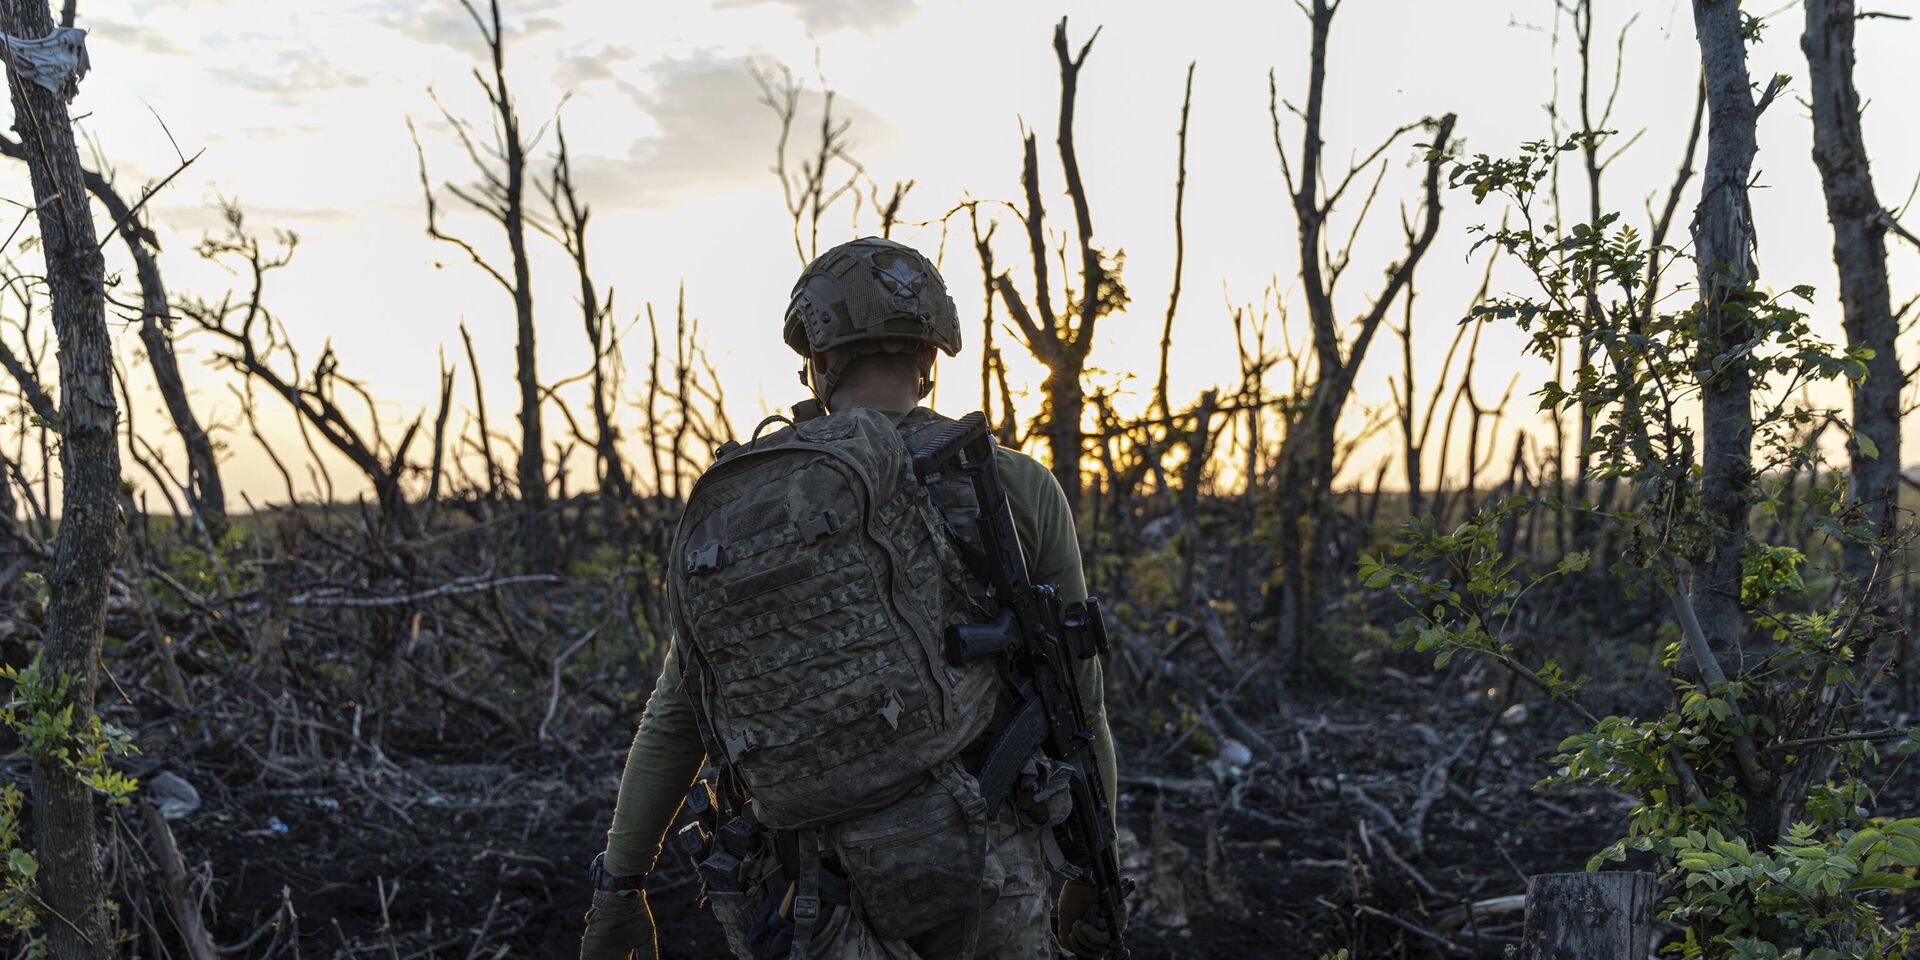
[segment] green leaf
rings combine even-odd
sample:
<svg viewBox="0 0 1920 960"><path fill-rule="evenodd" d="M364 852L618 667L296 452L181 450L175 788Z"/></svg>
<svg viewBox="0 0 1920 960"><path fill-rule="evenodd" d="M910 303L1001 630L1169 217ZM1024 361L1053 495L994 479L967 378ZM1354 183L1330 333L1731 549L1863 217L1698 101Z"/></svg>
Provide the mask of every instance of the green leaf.
<svg viewBox="0 0 1920 960"><path fill-rule="evenodd" d="M17 877L30 878L37 874L38 866L36 858L24 849L14 848L8 854L8 870Z"/></svg>

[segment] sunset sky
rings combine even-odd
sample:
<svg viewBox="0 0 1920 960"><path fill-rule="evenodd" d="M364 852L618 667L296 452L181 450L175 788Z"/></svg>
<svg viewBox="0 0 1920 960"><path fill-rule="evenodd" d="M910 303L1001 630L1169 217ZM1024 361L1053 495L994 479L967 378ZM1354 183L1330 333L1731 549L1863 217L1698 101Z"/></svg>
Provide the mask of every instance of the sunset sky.
<svg viewBox="0 0 1920 960"><path fill-rule="evenodd" d="M1071 225L1052 140L1060 87L1049 34L1063 14L1075 43L1103 27L1083 74L1077 136L1099 244L1124 250L1132 310L1104 321L1093 361L1104 383L1129 381L1131 409L1149 389L1171 274L1175 135L1185 65L1197 60L1189 152L1186 274L1172 378L1176 401L1237 377L1226 303L1258 304L1271 280L1305 332L1296 285L1296 240L1267 121L1267 70L1276 69L1282 97L1305 97L1306 19L1290 2L1036 2L1025 0L719 0L655 3L507 0L510 81L530 131L561 113L592 217L592 255L623 326L651 304L666 318L681 282L740 425L802 396L777 327L798 262L771 163L777 127L747 68L785 64L809 82L808 124L824 77L853 123L854 153L881 183L915 179L904 219L934 221L964 198L1017 199L1021 125L1039 129L1053 225ZM485 129L485 104L469 74L482 52L477 32L456 0L83 0L93 68L74 106L130 194L174 168L175 150L206 153L150 205L174 292L215 296L237 280L197 260L193 243L218 226L217 200L239 199L255 229L297 231L300 252L269 290L270 303L311 355L327 339L400 422L434 402L438 351L459 355L458 324L474 331L496 428L510 426L513 335L511 302L456 250L428 240L408 118L418 125L435 180L467 181L472 172L428 92ZM1549 132L1544 108L1556 81L1551 0L1348 0L1334 24L1327 112L1328 162L1341 166L1401 123L1453 110L1468 151L1502 153ZM1762 272L1770 285L1819 287L1819 329L1839 338L1829 230L1811 157L1798 3L1762 0L1746 6L1770 19L1753 74L1791 73L1789 92L1762 117L1756 203ZM1607 0L1595 33L1604 96L1617 34L1632 17L1615 117L1616 145L1645 130L1609 173L1607 204L1644 223L1648 198L1667 189L1688 130L1697 65L1689 5L1683 0ZM1920 92L1908 61L1920 23L1879 18L1861 24L1858 83L1869 103L1864 122L1882 201L1899 207L1920 172ZM1480 273L1468 228L1499 216L1449 191L1439 240L1420 271L1416 340L1429 384ZM1397 205L1417 203L1414 137L1390 152L1390 171L1343 288L1342 316L1359 313L1402 244ZM281 483L237 423L230 374L207 365L213 341L188 334L182 358L203 416L227 428L229 489L277 498ZM556 243L535 238L541 373L550 381L578 374L587 357L570 269ZM940 261L966 324L968 350L946 368L938 405L953 413L976 405L981 276L960 218ZM1477 380L1482 398L1495 399L1519 373L1514 414L1530 412L1541 368L1520 360L1516 334L1497 326L1485 332ZM1389 405L1386 377L1399 374L1397 346L1382 333L1360 378L1353 423ZM1894 242L1895 304L1920 290L1920 255ZM505 262L499 231L465 216L450 225ZM1018 268L1023 259L1017 220L1003 213L998 260ZM943 232L939 223L898 229L896 237L938 254ZM1572 96L1576 65L1564 29L1557 61L1562 95ZM1393 447L1389 436L1358 455L1349 472L1368 474ZM848 206L830 221L822 245L854 236ZM158 396L136 386L143 423L161 423ZM645 324L628 335L628 360L644 357ZM17 168L3 184L10 200L30 193ZM1297 150L1299 121L1283 114L1284 139ZM1036 366L1019 362L1016 380L1037 385ZM1567 180L1568 202L1586 206L1576 178ZM131 326L117 325L127 352L138 343ZM271 428L291 431L276 407Z"/></svg>

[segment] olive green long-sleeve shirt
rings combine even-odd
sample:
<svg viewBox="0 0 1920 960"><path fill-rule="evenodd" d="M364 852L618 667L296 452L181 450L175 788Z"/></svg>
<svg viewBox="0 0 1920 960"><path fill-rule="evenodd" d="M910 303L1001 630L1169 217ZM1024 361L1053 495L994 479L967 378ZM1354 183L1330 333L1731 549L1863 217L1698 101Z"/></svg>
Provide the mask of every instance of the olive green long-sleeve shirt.
<svg viewBox="0 0 1920 960"><path fill-rule="evenodd" d="M626 763L606 847L606 868L617 876L646 874L654 867L663 839L706 756L696 725L695 712L676 657L669 654L644 713ZM1033 582L1055 584L1063 601L1084 600L1086 589L1073 519L1063 492L1052 474L1030 456L997 448L997 465ZM1091 715L1096 739L1095 750L1109 803L1117 802L1117 773L1113 743L1104 705L1104 682L1099 659L1076 661L1075 672L1080 694Z"/></svg>

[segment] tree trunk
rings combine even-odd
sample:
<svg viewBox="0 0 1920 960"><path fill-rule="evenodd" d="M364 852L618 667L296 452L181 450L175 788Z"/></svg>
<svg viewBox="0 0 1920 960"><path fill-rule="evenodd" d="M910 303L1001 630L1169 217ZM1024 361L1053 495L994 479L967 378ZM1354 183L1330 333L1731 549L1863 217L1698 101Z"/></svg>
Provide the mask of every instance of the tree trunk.
<svg viewBox="0 0 1920 960"><path fill-rule="evenodd" d="M1851 498L1863 506L1868 523L1879 533L1898 499L1901 466L1900 397L1904 383L1896 351L1897 323L1891 311L1882 210L1873 185L1860 119L1861 103L1853 82L1856 11L1853 0L1806 0L1806 28L1801 43L1809 65L1814 133L1813 156L1821 175L1829 218L1834 230L1834 253L1848 345L1872 349L1866 378L1852 386L1855 437L1849 442ZM1844 546L1843 571L1855 583L1866 585L1873 576L1877 552L1874 544L1849 542Z"/></svg>
<svg viewBox="0 0 1920 960"><path fill-rule="evenodd" d="M59 354L62 506L45 626L45 667L70 679L66 695L77 724L91 715L109 580L122 524L117 495L120 476L111 352L104 307L104 266L89 208L66 100L9 68L15 127L27 151ZM34 829L41 865L38 885L50 911L66 919L46 924L49 955L54 960L103 960L113 954L112 914L105 896L94 803L89 788L63 770L36 762L33 766ZM0 29L13 37L38 38L51 34L55 24L45 0L0 0Z"/></svg>
<svg viewBox="0 0 1920 960"><path fill-rule="evenodd" d="M513 259L514 301L517 322L516 373L519 387L521 444L516 472L524 517L524 535L529 557L535 565L543 565L552 558L551 526L545 514L547 494L544 466L544 442L529 264L526 249L522 205L524 167L515 126L509 136L508 183L509 208L505 224Z"/></svg>
<svg viewBox="0 0 1920 960"><path fill-rule="evenodd" d="M1524 930L1518 954L1520 960L1643 960L1652 954L1653 910L1659 899L1656 875L1640 872L1539 874L1528 881Z"/></svg>
<svg viewBox="0 0 1920 960"><path fill-rule="evenodd" d="M1715 358L1726 356L1750 336L1744 319L1757 272L1752 257L1755 241L1747 192L1755 153L1758 110L1750 92L1740 9L1736 0L1692 0L1707 90L1708 110L1707 153L1700 200L1692 225L1700 293L1701 344L1696 371L1703 392L1703 471L1700 495L1705 516L1712 527L1710 542L1697 558L1691 593L1701 627L1714 650L1726 650L1742 638L1744 621L1740 605L1741 559L1748 540L1748 487L1751 478L1752 384L1748 364L1740 355L1714 370Z"/></svg>
<svg viewBox="0 0 1920 960"><path fill-rule="evenodd" d="M223 486L211 438L192 410L173 346L172 329L166 292L153 253L129 236L127 248L138 251L134 257L142 291L142 319L139 333L157 386L186 451L188 471L188 496L211 541L217 545L225 536L227 528Z"/></svg>
<svg viewBox="0 0 1920 960"><path fill-rule="evenodd" d="M1288 653L1290 675L1298 681L1309 673L1309 660L1316 643L1325 563L1327 526L1331 511L1332 421L1319 409L1309 409L1291 424L1281 446L1277 493L1277 544L1280 551L1281 578L1278 600L1278 638Z"/></svg>
<svg viewBox="0 0 1920 960"><path fill-rule="evenodd" d="M504 180L499 215L508 242L512 264L511 292L516 316L516 375L519 387L521 444L516 470L523 516L521 524L522 544L533 567L547 566L554 558L553 525L546 511L547 495L541 389L539 382L529 257L526 241L525 202L527 160L519 122L505 74L505 45L498 0L490 3L491 31L481 28L488 41L494 75L490 94L498 116Z"/></svg>
<svg viewBox="0 0 1920 960"><path fill-rule="evenodd" d="M102 175L86 175L89 188L120 227L120 235L135 266L142 297L140 337L145 348L153 376L171 420L182 439L188 461L188 497L212 541L217 544L224 538L227 526L223 486L211 438L192 410L174 349L172 337L172 315L167 292L155 255L158 245L150 231L135 220L135 214Z"/></svg>
<svg viewBox="0 0 1920 960"><path fill-rule="evenodd" d="M1081 466L1083 447L1081 432L1085 403L1084 390L1082 386L1083 364L1070 350L1064 352L1043 383L1048 405L1049 451L1052 471L1066 496L1070 509L1077 513L1081 490Z"/></svg>

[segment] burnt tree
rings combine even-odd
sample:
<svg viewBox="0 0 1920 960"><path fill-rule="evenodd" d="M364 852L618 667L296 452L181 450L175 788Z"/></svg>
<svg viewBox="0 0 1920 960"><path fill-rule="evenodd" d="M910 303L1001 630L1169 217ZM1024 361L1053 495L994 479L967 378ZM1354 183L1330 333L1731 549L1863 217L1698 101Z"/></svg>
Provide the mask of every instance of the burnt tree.
<svg viewBox="0 0 1920 960"><path fill-rule="evenodd" d="M1454 115L1400 127L1336 181L1324 171L1322 129L1328 37L1341 0L1313 0L1310 10L1311 42L1306 103L1298 113L1304 124L1296 167L1282 140L1277 87L1270 73L1270 112L1276 149L1297 221L1301 284L1309 316L1316 374L1307 397L1288 416L1276 466L1276 520L1281 579L1277 597L1278 631L1297 671L1304 668L1320 602L1322 581L1330 574L1326 546L1330 532L1337 426L1368 348L1389 309L1407 287L1414 270L1437 234L1440 214L1440 170L1455 121ZM1410 232L1405 255L1387 269L1385 283L1354 323L1350 337L1343 338L1336 315L1335 289L1351 260L1353 230L1339 249L1328 237L1329 215L1362 173L1372 169L1394 142L1424 125L1433 131L1424 169L1424 212L1419 229ZM1377 175L1362 205L1361 220L1381 182Z"/></svg>
<svg viewBox="0 0 1920 960"><path fill-rule="evenodd" d="M588 441L595 450L601 491L621 501L632 500L633 490L619 446L619 434L611 415L613 386L609 368L618 369L617 343L610 325L612 293L602 300L589 268L587 238L590 209L578 199L563 128L556 125L557 152L549 183L541 189L552 210L557 236L576 269L585 331L592 348L590 375L591 407L596 433Z"/></svg>
<svg viewBox="0 0 1920 960"><path fill-rule="evenodd" d="M1034 279L1031 311L1006 272L995 277L995 288L1017 326L1030 353L1049 370L1042 387L1046 402L1038 432L1047 435L1052 471L1072 505L1077 506L1081 490L1082 424L1087 401L1083 379L1098 320L1126 305L1129 299L1120 279L1121 255L1110 256L1094 244L1094 228L1074 144L1073 122L1080 72L1100 31L1096 30L1076 52L1070 49L1066 33L1067 20L1063 17L1054 28L1053 45L1061 74L1061 94L1056 141L1074 217L1080 276L1078 291L1069 288L1058 312L1053 305L1044 205L1041 198L1036 139L1030 131L1024 138L1021 178L1026 208L1024 214Z"/></svg>
<svg viewBox="0 0 1920 960"><path fill-rule="evenodd" d="M213 441L191 406L173 345L173 319L166 286L158 265L159 240L139 213L149 189L140 202L129 206L105 171L81 170L85 186L113 220L116 231L133 262L141 293L140 334L152 374L166 409L182 441L187 461L187 496L212 541L219 542L226 528L225 494ZM26 163L28 156L24 144L0 135L0 154ZM192 161L183 161L181 170Z"/></svg>
<svg viewBox="0 0 1920 960"><path fill-rule="evenodd" d="M427 173L423 149L419 150L421 183L426 198L428 234L433 238L457 247L506 291L513 302L516 334L516 377L520 402L518 418L521 433L516 469L522 511L521 534L529 563L542 567L554 558L553 527L546 510L548 499L542 419L542 390L537 369L535 329L527 238L529 219L526 208L529 143L521 127L505 71L506 47L499 0L490 0L486 16L469 0L461 0L488 48L488 70L473 73L493 112L493 143L484 149L477 143L470 127L441 106L443 116L455 131L475 169L479 181L471 185L447 184L447 190L468 206L496 222L505 234L511 264L503 270L488 260L470 242L442 230L434 189Z"/></svg>
<svg viewBox="0 0 1920 960"><path fill-rule="evenodd" d="M66 679L64 698L76 724L92 717L107 598L123 520L117 495L121 478L111 344L105 314L104 268L67 105L78 81L70 66L54 78L45 70L24 69L20 50L9 40L4 46L17 135L23 144L33 189L59 359L59 460L62 472L62 501L44 629L45 669ZM101 960L114 955L113 908L107 901L100 858L99 831L91 789L59 764L36 756L33 766L34 833L40 861L39 888L49 911L61 919L46 924L48 955L55 960ZM50 37L56 27L46 0L0 1L0 32L29 41Z"/></svg>

